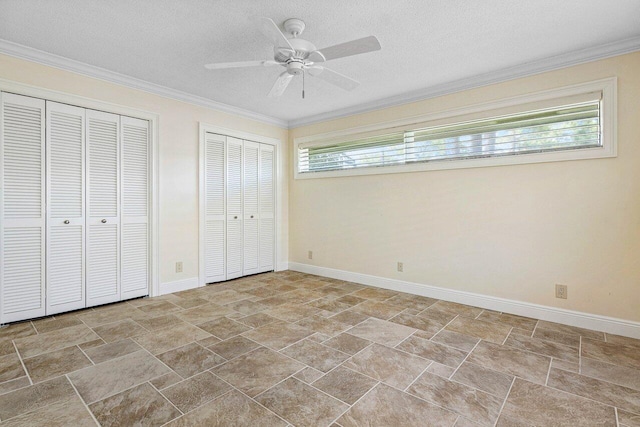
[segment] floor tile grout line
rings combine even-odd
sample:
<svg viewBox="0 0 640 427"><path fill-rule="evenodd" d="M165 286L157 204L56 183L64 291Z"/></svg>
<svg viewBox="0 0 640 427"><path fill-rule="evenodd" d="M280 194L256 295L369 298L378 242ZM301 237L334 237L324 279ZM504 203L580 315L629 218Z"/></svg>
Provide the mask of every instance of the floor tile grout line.
<svg viewBox="0 0 640 427"><path fill-rule="evenodd" d="M151 382L152 381L147 381L148 384L159 394L172 406L178 411L181 415L172 419L174 420L181 417L183 415L187 413L178 408L161 390L154 386ZM192 409L195 409L213 400L215 400L215 398L220 397L226 393L220 394L222 395L217 396L210 400ZM165 390L173 386L174 385L167 387L166 386ZM179 382L175 384L179 384L181 382Z"/></svg>
<svg viewBox="0 0 640 427"><path fill-rule="evenodd" d="M159 375L144 381L138 382L131 386L126 388L110 394L88 404L89 405L116 395L123 392L134 388L158 378L167 374L167 373ZM106 361L100 363L108 363L115 360L123 358L130 355L134 353L143 351L146 352L159 362L169 369L170 371L175 373L175 371L169 367L156 357L147 350L143 348L139 349L141 350L136 350L135 352L124 355L117 358L110 359ZM73 384L71 380L67 375L74 373L100 365L101 364L97 364L80 369L69 373L63 374L69 381Z"/></svg>
<svg viewBox="0 0 640 427"><path fill-rule="evenodd" d="M404 391L398 388L387 383L382 382L386 385L393 388L398 391L402 393L406 393L406 394L431 405L439 408L449 412L455 415L461 415L453 409L450 409L437 402L429 400L423 397L417 395L413 393Z"/></svg>
<svg viewBox="0 0 640 427"><path fill-rule="evenodd" d="M354 372L359 373L359 372L353 370L344 365L346 362L361 351L370 346L372 344L369 344L364 348L353 355L350 355L350 357L346 359L329 370L330 371L324 372L323 372L319 370L317 371L322 372L323 375L308 384L314 383L318 381L326 376L335 370L340 367L343 367L343 369L347 369ZM316 369L310 366L309 366L310 368L314 369ZM372 379L374 378L368 377Z"/></svg>
<svg viewBox="0 0 640 427"><path fill-rule="evenodd" d="M449 376L449 378L453 378L453 376L457 373L459 369L466 361L475 349L483 340L481 339L475 344L473 348L469 351L465 357L455 369L453 373Z"/></svg>
<svg viewBox="0 0 640 427"><path fill-rule="evenodd" d="M582 399L590 401L600 405L613 408L617 408L617 406L613 404L604 402L596 399L565 390L552 385L545 386L538 384L538 385L549 388L556 391L576 397ZM531 381L525 379L520 377L515 377L522 379L520 380L531 382ZM579 373L575 375L580 375ZM570 371L565 371L568 372Z"/></svg>
<svg viewBox="0 0 640 427"><path fill-rule="evenodd" d="M547 386L553 364L553 362L554 358L552 356L550 359L548 370L545 381L544 385Z"/></svg>
<svg viewBox="0 0 640 427"><path fill-rule="evenodd" d="M536 319L536 322L534 327L531 333L531 338L533 338L536 331L539 325L540 321L539 319Z"/></svg>
<svg viewBox="0 0 640 427"><path fill-rule="evenodd" d="M134 384L125 388L109 394L96 400L89 403L86 405L91 405L100 401L110 398L119 394L137 387L158 378L166 374L162 374L162 375L157 376L144 381L134 383ZM65 374L66 377L69 374ZM74 371L73 373L77 372L78 371Z"/></svg>
<svg viewBox="0 0 640 427"><path fill-rule="evenodd" d="M239 388L235 386L225 379L219 376L212 372L211 372L214 376L224 382L230 386L232 390L235 390L240 393L253 402L273 414L277 417L284 421L285 423L290 424L290 422L283 417L276 413L259 402ZM279 384L304 369L303 368L279 382L276 384ZM274 387L274 385L260 393L255 396L255 397Z"/></svg>
<svg viewBox="0 0 640 427"><path fill-rule="evenodd" d="M410 396L417 398L417 399L450 412L455 412L451 410L446 408L435 402L430 401L423 398L414 394L407 392L399 388L384 381L370 376L366 374L356 370L352 369L347 366L344 367L347 369L349 369L368 378L383 384L399 392L408 394ZM429 360L428 358L424 360ZM375 385L372 389L376 387ZM472 388L474 387L466 386Z"/></svg>
<svg viewBox="0 0 640 427"><path fill-rule="evenodd" d="M96 364L80 346L79 344L76 344L76 348L77 346L78 348L87 359L91 362L94 367ZM74 371L73 371L71 372L76 372Z"/></svg>
<svg viewBox="0 0 640 427"><path fill-rule="evenodd" d="M457 314L439 330L428 340L432 342L432 338L436 336L441 332L445 330L446 330L447 326L448 326L461 315Z"/></svg>
<svg viewBox="0 0 640 427"><path fill-rule="evenodd" d="M403 392L407 392L408 389L426 372L427 372L428 368L434 364L432 363L436 363L435 361L431 361L431 363L430 363L412 380L410 384L406 386L403 390Z"/></svg>
<svg viewBox="0 0 640 427"><path fill-rule="evenodd" d="M21 355L14 340L12 340L12 344L20 362L27 378L29 381L30 385L34 384L28 371Z"/></svg>
<svg viewBox="0 0 640 427"><path fill-rule="evenodd" d="M580 336L579 339L578 358L578 374L582 374L582 336Z"/></svg>
<svg viewBox="0 0 640 427"><path fill-rule="evenodd" d="M183 418L194 411L195 411L203 406L208 404L216 400L225 396L233 391L233 389L230 389L223 393L204 403L195 407L189 411L183 412L172 403L161 391L156 389L174 408L179 411L180 415L168 421L160 426L166 426L178 420Z"/></svg>
<svg viewBox="0 0 640 427"><path fill-rule="evenodd" d="M497 422L499 421L500 417L501 416L512 389L515 383L515 381L517 377L515 375L512 380L509 388L506 395L505 394L504 400L501 406L497 416L496 420L493 425L495 426L493 427L497 426Z"/></svg>
<svg viewBox="0 0 640 427"><path fill-rule="evenodd" d="M75 385L67 375L65 374L64 376L73 389L77 396L80 400L85 408L87 410L91 417L95 422L97 426L101 425L93 413L90 409L88 404L86 403L84 399L80 394Z"/></svg>
<svg viewBox="0 0 640 427"><path fill-rule="evenodd" d="M401 350L397 348L399 346L413 336L419 331L421 330L417 329L410 334L399 342L399 343L392 347L394 349L396 349ZM420 338L418 337L417 337L415 338Z"/></svg>
<svg viewBox="0 0 640 427"><path fill-rule="evenodd" d="M515 327L511 327L509 331L506 335L501 344L499 344L504 346L507 340L511 334Z"/></svg>
<svg viewBox="0 0 640 427"><path fill-rule="evenodd" d="M353 408L354 407L362 400L382 383L380 380L375 380L378 382L373 386L365 393L352 404L350 404L348 408L332 421L327 425L330 426L334 423Z"/></svg>
<svg viewBox="0 0 640 427"><path fill-rule="evenodd" d="M2 396L6 395L15 391L22 390L24 389L32 386L32 384L28 383L28 384L23 386L19 386L18 388L2 392L0 392L0 396ZM2 384L6 384L12 382L17 381L23 378L25 378L28 380L26 373L25 375L19 377L12 380L9 380L2 383ZM0 423L1 425L1 421L0 419Z"/></svg>
<svg viewBox="0 0 640 427"><path fill-rule="evenodd" d="M294 377L295 373L286 379L292 378L303 383L304 384L329 397L345 404L348 406L352 406L350 404L316 387L311 384L305 382ZM268 389L261 393L260 394L264 393L269 390ZM302 371L297 371L296 374L300 372ZM276 386L274 384L274 386L269 389L273 388Z"/></svg>
<svg viewBox="0 0 640 427"><path fill-rule="evenodd" d="M546 357L553 357L559 360L567 362L572 362L572 360L555 356L524 348L517 347L509 344L505 342L505 343L500 345L507 347L534 354ZM541 341L544 343L550 344L554 346L560 346L564 348L568 351L576 351L580 349L559 343L538 338L529 337L529 339Z"/></svg>
<svg viewBox="0 0 640 427"><path fill-rule="evenodd" d="M579 373L571 371L570 370L557 367L553 368L556 369L561 370L585 377L591 379L607 383L616 386L623 387L640 392L640 387L631 387L631 386L613 382L608 379L603 378L594 376L592 374L584 373ZM609 363L596 359L588 358L584 358L589 360L593 360L597 362L615 367L620 367L629 369L640 372L640 369L633 368L621 365L617 365ZM640 409L637 414L640 415Z"/></svg>

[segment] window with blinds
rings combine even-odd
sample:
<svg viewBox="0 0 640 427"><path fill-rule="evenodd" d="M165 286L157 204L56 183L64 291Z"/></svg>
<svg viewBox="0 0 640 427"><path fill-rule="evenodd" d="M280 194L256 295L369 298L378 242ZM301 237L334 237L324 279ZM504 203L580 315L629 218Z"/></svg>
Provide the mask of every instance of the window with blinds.
<svg viewBox="0 0 640 427"><path fill-rule="evenodd" d="M429 127L418 127L359 138L324 145L298 146L298 173L306 173L400 165L423 162L434 162L521 155L566 150L577 150L602 146L600 112L600 100L580 103L472 121Z"/></svg>

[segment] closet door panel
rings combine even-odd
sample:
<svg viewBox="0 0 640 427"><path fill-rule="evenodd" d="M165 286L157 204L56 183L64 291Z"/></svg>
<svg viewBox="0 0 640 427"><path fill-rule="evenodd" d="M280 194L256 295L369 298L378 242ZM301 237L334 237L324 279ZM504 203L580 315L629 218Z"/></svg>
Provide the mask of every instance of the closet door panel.
<svg viewBox="0 0 640 427"><path fill-rule="evenodd" d="M121 163L122 167L121 192L122 197L121 234L122 243L121 248L121 298L125 299L148 295L149 291L149 152L149 126L148 121L121 116L120 120L121 132Z"/></svg>
<svg viewBox="0 0 640 427"><path fill-rule="evenodd" d="M259 194L259 158L260 144L248 141L244 141L243 146L243 176L244 180L243 191L243 275L256 274L259 270L259 212L258 208Z"/></svg>
<svg viewBox="0 0 640 427"><path fill-rule="evenodd" d="M119 183L120 144L118 115L95 111L86 110L87 130L87 174L88 178L87 199L88 203L87 218L87 278L86 299L88 307L113 302L120 300L120 206Z"/></svg>
<svg viewBox="0 0 640 427"><path fill-rule="evenodd" d="M259 167L259 222L259 272L271 271L275 269L275 165L275 149L272 145L260 144Z"/></svg>
<svg viewBox="0 0 640 427"><path fill-rule="evenodd" d="M242 208L243 196L243 147L242 140L230 137L227 137L227 205L226 238L227 242L226 251L226 279L232 279L243 275L243 212Z"/></svg>
<svg viewBox="0 0 640 427"><path fill-rule="evenodd" d="M45 315L45 112L45 101L33 98L0 92L0 163L2 170L0 177L0 215L2 228L0 230L0 323L6 323Z"/></svg>
<svg viewBox="0 0 640 427"><path fill-rule="evenodd" d="M85 276L84 272L85 240L85 109L47 101L46 105L47 127L46 140L47 168L48 172L47 201L48 210L47 227L47 303L46 315L85 307Z"/></svg>
<svg viewBox="0 0 640 427"><path fill-rule="evenodd" d="M225 191L226 187L225 170L225 158L226 136L207 133L205 139L205 258L205 283L211 283L225 280L225 249L226 245L225 232L226 227L225 204Z"/></svg>

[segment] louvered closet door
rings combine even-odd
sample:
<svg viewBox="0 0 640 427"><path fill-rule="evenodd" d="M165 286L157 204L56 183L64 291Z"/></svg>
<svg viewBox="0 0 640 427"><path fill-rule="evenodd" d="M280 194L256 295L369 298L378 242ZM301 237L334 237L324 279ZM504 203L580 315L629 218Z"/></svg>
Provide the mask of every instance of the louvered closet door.
<svg viewBox="0 0 640 427"><path fill-rule="evenodd" d="M275 269L275 169L275 147L264 144L260 144L259 163L259 269L260 272L271 271Z"/></svg>
<svg viewBox="0 0 640 427"><path fill-rule="evenodd" d="M2 228L0 232L0 266L2 275L0 279L0 323L6 323L45 315L45 158L45 102L42 100L0 92L0 162L2 169L0 184L2 199L0 203L0 214Z"/></svg>
<svg viewBox="0 0 640 427"><path fill-rule="evenodd" d="M243 149L242 140L230 137L227 137L227 213L226 236L227 241L226 252L226 279L232 279L243 275L243 229L242 225L243 219L242 215L243 187L242 159Z"/></svg>
<svg viewBox="0 0 640 427"><path fill-rule="evenodd" d="M248 141L244 141L243 146L244 163L243 172L244 179L243 194L243 275L247 275L254 274L259 272L259 236L258 232L259 224L259 215L258 206L259 192L258 188L259 184L259 158L260 144Z"/></svg>
<svg viewBox="0 0 640 427"><path fill-rule="evenodd" d="M46 140L47 168L47 204L48 208L47 223L47 311L48 315L85 307L85 277L84 273L85 241L85 109L47 101L46 106L47 125Z"/></svg>
<svg viewBox="0 0 640 427"><path fill-rule="evenodd" d="M226 136L207 133L205 140L205 247L205 278L206 284L225 280L225 249L226 245L225 236L225 156Z"/></svg>
<svg viewBox="0 0 640 427"><path fill-rule="evenodd" d="M149 126L148 121L121 116L122 173L121 178L122 207L121 226L121 298L125 299L148 295L149 291L149 195Z"/></svg>
<svg viewBox="0 0 640 427"><path fill-rule="evenodd" d="M86 299L87 307L114 302L120 300L119 253L120 248L119 185L119 141L119 115L112 114L86 109L87 175L87 214Z"/></svg>

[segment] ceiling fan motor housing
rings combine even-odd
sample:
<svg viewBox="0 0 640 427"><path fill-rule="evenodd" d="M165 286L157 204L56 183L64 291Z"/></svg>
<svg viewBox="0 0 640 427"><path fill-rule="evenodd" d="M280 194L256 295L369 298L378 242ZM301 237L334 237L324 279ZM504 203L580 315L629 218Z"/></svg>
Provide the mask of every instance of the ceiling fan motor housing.
<svg viewBox="0 0 640 427"><path fill-rule="evenodd" d="M292 75L296 76L302 74L304 67L304 62L300 60L295 59L291 59L287 64L287 72Z"/></svg>

